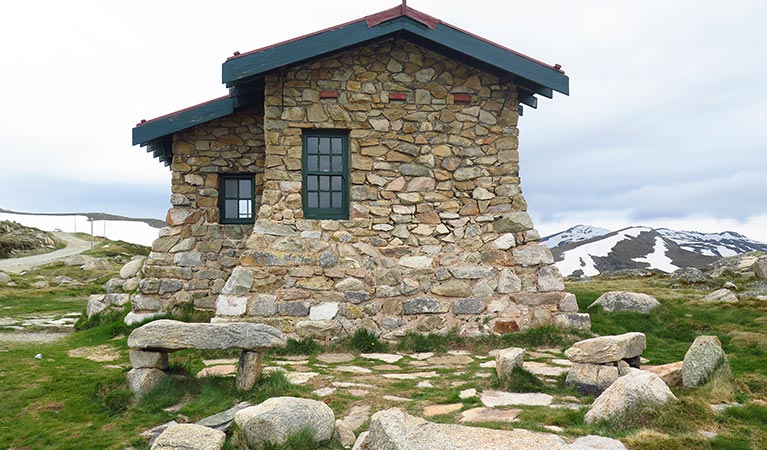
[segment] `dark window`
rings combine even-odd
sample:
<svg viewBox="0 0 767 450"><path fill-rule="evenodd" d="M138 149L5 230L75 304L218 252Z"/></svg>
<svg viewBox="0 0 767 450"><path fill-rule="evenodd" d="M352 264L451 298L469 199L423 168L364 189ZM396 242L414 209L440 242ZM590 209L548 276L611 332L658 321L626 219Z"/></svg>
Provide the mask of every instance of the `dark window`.
<svg viewBox="0 0 767 450"><path fill-rule="evenodd" d="M251 174L221 174L220 179L219 206L220 210L220 223L254 223L255 211L255 206L254 195L255 191L254 184L255 177Z"/></svg>
<svg viewBox="0 0 767 450"><path fill-rule="evenodd" d="M312 219L348 219L349 213L349 175L348 134L343 132L330 132L308 131L303 134L302 179L302 198L304 217Z"/></svg>

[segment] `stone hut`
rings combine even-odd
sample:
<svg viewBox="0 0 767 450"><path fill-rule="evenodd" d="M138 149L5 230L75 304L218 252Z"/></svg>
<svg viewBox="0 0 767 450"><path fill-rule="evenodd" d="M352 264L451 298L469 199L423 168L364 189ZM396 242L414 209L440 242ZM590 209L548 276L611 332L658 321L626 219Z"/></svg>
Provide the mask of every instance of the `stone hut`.
<svg viewBox="0 0 767 450"><path fill-rule="evenodd" d="M509 332L546 324L589 327L588 315L578 313L574 297L567 293L548 249L539 243L520 188L517 124L524 105L536 108L538 95L551 98L554 91L568 95L568 78L558 65L550 66L459 29L404 5L283 43L229 57L223 65L223 80L229 95L136 125L132 143L142 145L172 169L172 209L144 267L145 277L131 300L134 320L186 303L215 312L217 321L252 321L270 324L296 336L338 336L361 327L394 338L409 330L428 332L457 328L464 334Z"/></svg>

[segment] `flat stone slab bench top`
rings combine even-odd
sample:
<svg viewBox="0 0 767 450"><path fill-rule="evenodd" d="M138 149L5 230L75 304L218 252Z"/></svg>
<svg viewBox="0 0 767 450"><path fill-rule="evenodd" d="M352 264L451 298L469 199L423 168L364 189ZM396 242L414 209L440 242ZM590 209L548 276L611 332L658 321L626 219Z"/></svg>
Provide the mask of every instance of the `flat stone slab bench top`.
<svg viewBox="0 0 767 450"><path fill-rule="evenodd" d="M190 348L210 350L235 348L253 351L261 351L269 348L285 346L287 341L283 332L276 328L264 324L246 323L222 323L218 324L202 323L188 323L164 319L151 322L133 330L128 339L128 348L137 349L170 352Z"/></svg>

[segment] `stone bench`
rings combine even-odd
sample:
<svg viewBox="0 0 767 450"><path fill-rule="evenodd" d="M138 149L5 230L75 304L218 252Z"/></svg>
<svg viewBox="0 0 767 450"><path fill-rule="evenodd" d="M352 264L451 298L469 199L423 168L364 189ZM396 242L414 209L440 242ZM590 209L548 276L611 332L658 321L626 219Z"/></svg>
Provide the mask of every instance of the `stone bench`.
<svg viewBox="0 0 767 450"><path fill-rule="evenodd" d="M270 348L286 346L286 336L278 329L264 324L246 323L188 323L165 319L154 321L133 330L128 339L129 352L132 369L128 374L128 379L131 390L140 398L152 389L167 375L165 371L168 367L168 353L184 349L219 350L236 348L242 350L238 365L236 383L237 389L246 390L251 389L260 375L263 352Z"/></svg>

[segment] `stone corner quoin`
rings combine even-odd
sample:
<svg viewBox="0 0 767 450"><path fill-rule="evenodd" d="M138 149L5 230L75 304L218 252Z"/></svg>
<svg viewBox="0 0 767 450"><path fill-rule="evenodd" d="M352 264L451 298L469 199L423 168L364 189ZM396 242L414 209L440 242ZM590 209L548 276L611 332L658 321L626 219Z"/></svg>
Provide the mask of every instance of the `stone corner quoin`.
<svg viewBox="0 0 767 450"><path fill-rule="evenodd" d="M329 337L363 328L392 339L411 329L428 333L457 327L463 335L516 331L548 324L589 328L588 314L579 314L548 249L539 242L520 187L518 141L518 85L402 39L364 44L327 58L298 64L265 76L262 103L172 134L172 193L167 225L153 245L131 307L136 314L154 313L192 302L196 308L216 311L217 321L251 321L271 325L291 335ZM348 220L306 220L302 203L302 134L307 130L331 130L348 132L349 167ZM225 173L251 174L255 184L255 225L226 225L219 223L219 177ZM456 102L455 94L468 94L469 101ZM323 91L336 91L337 97L320 98Z"/></svg>

